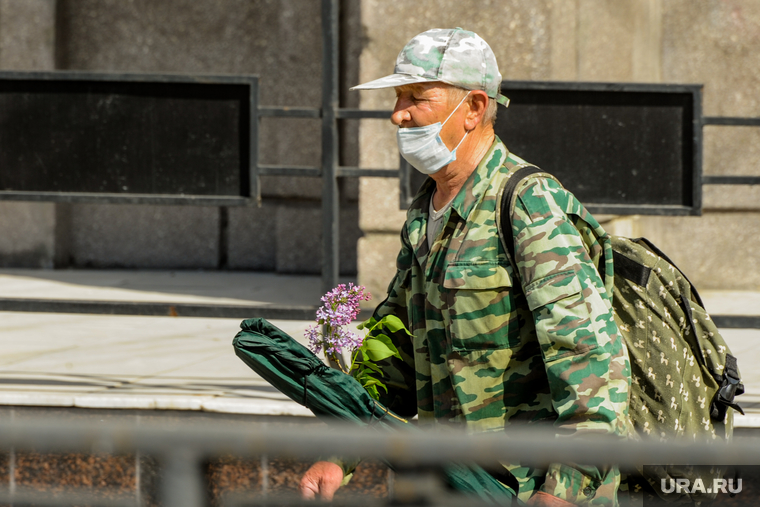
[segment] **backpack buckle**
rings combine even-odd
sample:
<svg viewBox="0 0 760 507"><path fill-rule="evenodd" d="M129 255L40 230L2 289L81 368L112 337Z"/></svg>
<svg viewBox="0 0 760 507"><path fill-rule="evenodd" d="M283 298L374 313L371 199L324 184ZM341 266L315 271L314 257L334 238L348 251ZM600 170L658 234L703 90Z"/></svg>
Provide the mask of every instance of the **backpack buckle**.
<svg viewBox="0 0 760 507"><path fill-rule="evenodd" d="M727 371L723 376L721 385L712 400L710 411L711 419L721 422L725 420L727 409L729 406L743 415L745 414L738 404L734 402L735 396L743 394L745 388L741 383L741 379L733 375L731 371Z"/></svg>

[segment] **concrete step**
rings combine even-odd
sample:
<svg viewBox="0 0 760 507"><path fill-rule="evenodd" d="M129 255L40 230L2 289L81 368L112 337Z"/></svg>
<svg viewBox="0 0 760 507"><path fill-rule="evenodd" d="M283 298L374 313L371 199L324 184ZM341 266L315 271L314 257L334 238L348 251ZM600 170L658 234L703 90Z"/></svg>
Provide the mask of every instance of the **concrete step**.
<svg viewBox="0 0 760 507"><path fill-rule="evenodd" d="M313 309L319 304L321 282L319 277L240 272L97 270L15 270L0 270L0 405L113 409L176 410L237 414L278 415L312 417L309 411L280 394L249 369L234 355L231 343L243 318L263 316L305 345L304 329L313 322ZM2 300L50 300L64 304L88 303L153 304L177 308L183 304L237 309L240 313L231 318L203 316L189 317L176 312L159 316L82 313L55 313L38 311L2 311ZM737 357L747 392L739 400L748 415L736 417L737 427L760 428L760 368L760 329L725 329L721 331ZM760 292L712 292L702 294L708 311L732 315L760 315ZM276 309L302 307L302 319L280 319Z"/></svg>

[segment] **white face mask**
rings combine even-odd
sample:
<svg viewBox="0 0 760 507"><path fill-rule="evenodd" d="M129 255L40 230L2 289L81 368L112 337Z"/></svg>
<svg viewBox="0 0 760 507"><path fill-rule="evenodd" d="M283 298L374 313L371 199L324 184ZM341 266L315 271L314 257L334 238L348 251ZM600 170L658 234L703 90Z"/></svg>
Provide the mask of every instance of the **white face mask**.
<svg viewBox="0 0 760 507"><path fill-rule="evenodd" d="M441 129L468 96L469 91L443 123L439 122L421 127L397 128L397 141L400 154L414 167L423 174L434 174L448 164L456 160L456 151L466 137L469 132L467 132L457 146L451 152L446 146L440 136Z"/></svg>

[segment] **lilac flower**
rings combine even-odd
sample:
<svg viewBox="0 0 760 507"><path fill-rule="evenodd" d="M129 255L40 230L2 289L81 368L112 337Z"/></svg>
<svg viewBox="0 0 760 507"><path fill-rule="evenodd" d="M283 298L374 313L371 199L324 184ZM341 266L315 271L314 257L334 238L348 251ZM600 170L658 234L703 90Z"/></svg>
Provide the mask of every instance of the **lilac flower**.
<svg viewBox="0 0 760 507"><path fill-rule="evenodd" d="M371 299L370 293L365 293L366 288L349 283L348 286L342 283L321 298L323 305L316 311L316 319L317 325L308 327L304 336L308 338L310 350L316 354L323 350L326 355L334 359L345 350L352 351L361 346L363 338L343 328L355 320L360 310L359 306L362 301ZM321 330L324 325L324 336Z"/></svg>
<svg viewBox="0 0 760 507"><path fill-rule="evenodd" d="M321 339L321 334L318 329L317 325L307 327L305 332L305 336L309 341L309 349L316 354L320 352L322 348Z"/></svg>

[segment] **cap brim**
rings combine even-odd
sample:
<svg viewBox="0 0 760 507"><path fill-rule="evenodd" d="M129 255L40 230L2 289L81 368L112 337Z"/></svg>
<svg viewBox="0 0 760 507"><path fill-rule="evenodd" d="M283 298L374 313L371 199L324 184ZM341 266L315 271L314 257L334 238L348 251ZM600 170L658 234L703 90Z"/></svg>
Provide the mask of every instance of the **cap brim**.
<svg viewBox="0 0 760 507"><path fill-rule="evenodd" d="M405 74L393 74L369 82L352 87L350 90L361 90L376 89L391 88L416 83L435 81L433 79Z"/></svg>

